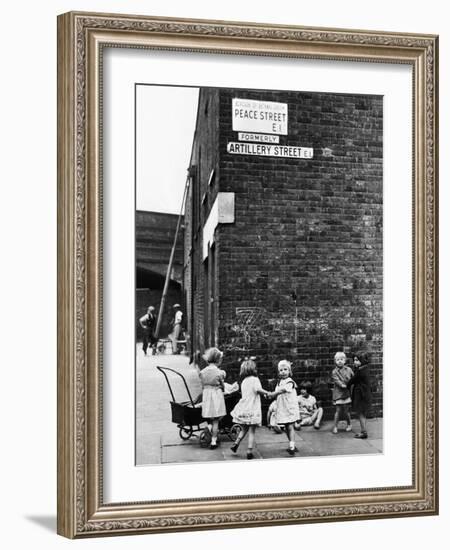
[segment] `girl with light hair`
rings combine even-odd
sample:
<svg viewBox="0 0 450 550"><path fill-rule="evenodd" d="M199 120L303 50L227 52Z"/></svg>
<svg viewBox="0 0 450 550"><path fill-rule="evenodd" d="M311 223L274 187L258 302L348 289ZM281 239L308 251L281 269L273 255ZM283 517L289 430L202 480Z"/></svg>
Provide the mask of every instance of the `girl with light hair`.
<svg viewBox="0 0 450 550"><path fill-rule="evenodd" d="M208 420L211 433L211 441L210 448L214 449L218 447L217 440L219 425L219 421L226 413L224 394L224 382L226 375L225 371L219 368L222 362L223 354L218 348L213 347L206 350L203 357L207 365L200 373L200 377L203 389L202 400L202 417Z"/></svg>
<svg viewBox="0 0 450 550"><path fill-rule="evenodd" d="M260 381L257 375L257 367L254 360L251 358L243 361L240 368L241 390L241 398L232 411L231 414L233 421L241 426L241 430L235 442L231 447L231 451L236 453L241 442L248 433L248 438L247 459L254 459L253 448L255 438L256 428L262 424L261 400L260 395L268 395L267 391L263 389Z"/></svg>
<svg viewBox="0 0 450 550"><path fill-rule="evenodd" d="M289 446L287 451L290 455L294 455L298 450L295 444L295 436L294 425L300 419L296 388L297 386L295 382L292 378L292 370L291 363L286 360L281 360L278 364L278 382L274 391L268 394L268 398L276 398L276 424L280 426L284 426L287 437L289 441Z"/></svg>

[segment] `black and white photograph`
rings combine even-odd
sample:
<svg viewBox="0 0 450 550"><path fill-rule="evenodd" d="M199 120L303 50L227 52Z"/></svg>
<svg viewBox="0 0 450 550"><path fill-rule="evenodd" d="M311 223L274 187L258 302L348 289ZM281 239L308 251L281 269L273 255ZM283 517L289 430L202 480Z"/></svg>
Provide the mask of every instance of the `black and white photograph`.
<svg viewBox="0 0 450 550"><path fill-rule="evenodd" d="M383 454L383 95L281 90L153 85L139 82L135 87L135 323L135 463L139 466L179 463Z"/></svg>

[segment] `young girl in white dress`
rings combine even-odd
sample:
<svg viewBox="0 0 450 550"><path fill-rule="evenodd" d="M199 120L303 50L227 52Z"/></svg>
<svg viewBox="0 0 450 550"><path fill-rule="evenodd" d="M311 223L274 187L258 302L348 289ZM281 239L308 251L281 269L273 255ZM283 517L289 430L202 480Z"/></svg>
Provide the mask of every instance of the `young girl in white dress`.
<svg viewBox="0 0 450 550"><path fill-rule="evenodd" d="M292 378L291 362L283 360L278 363L278 382L274 391L268 394L268 398L276 398L276 424L285 427L285 431L289 441L289 445L287 452L291 455L298 451L295 445L295 437L294 424L299 421L300 417L296 388L296 384Z"/></svg>
<svg viewBox="0 0 450 550"><path fill-rule="evenodd" d="M261 383L257 375L257 370L256 363L251 358L243 362L240 367L241 389L241 398L234 408L231 413L234 422L239 424L242 428L235 442L231 447L231 451L236 453L241 442L248 433L248 440L247 459L254 459L253 448L255 438L255 434L257 426L261 426L262 417L260 396L269 394L262 388Z"/></svg>
<svg viewBox="0 0 450 550"><path fill-rule="evenodd" d="M210 448L213 449L217 448L217 440L220 418L226 415L226 410L223 389L224 391L224 382L226 375L225 371L219 368L222 362L223 356L223 352L216 348L210 348L205 351L203 357L208 365L200 372L200 377L203 389L202 400L202 416L210 422L211 440Z"/></svg>

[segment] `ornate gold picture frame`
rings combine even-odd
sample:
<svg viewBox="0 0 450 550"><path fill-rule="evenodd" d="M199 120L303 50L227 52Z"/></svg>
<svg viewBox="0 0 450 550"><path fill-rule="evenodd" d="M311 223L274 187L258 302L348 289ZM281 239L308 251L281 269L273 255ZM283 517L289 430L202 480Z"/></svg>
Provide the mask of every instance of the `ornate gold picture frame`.
<svg viewBox="0 0 450 550"><path fill-rule="evenodd" d="M438 274L437 162L438 148L438 36L224 22L71 12L58 17L58 533L71 538L111 535L288 524L438 514L438 312L437 308ZM104 140L104 54L107 49L139 50L151 56L153 52L191 52L201 56L228 55L263 57L274 61L286 59L326 60L334 63L387 64L409 66L412 74L412 112L411 193L404 199L412 204L411 238L412 266L412 311L405 312L406 323L412 322L411 365L412 396L410 482L404 485L327 488L315 491L267 491L263 479L257 493L224 495L220 488L217 495L204 497L182 495L178 498L155 499L150 488L146 500L106 501L104 466L106 460L103 433L105 421L103 383L105 372L103 328L104 232L103 216L105 179L103 146Z"/></svg>

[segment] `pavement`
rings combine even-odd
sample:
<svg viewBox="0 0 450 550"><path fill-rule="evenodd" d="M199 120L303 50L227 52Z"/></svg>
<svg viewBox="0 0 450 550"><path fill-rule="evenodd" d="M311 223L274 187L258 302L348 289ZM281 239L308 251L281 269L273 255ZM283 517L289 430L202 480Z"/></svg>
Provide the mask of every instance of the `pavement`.
<svg viewBox="0 0 450 550"><path fill-rule="evenodd" d="M201 388L197 368L189 363L188 357L181 355L158 354L144 356L140 346L137 346L136 399L136 465L175 463L225 461L246 459L246 438L235 455L230 449L232 442L226 433L220 435L218 448L213 450L208 447L201 447L199 440L200 432L193 433L188 440L181 439L177 425L172 423L170 402L172 398L165 378L156 366L173 368L182 374L194 400L201 394ZM354 435L359 431L359 421L354 419L352 432L346 432L344 422L338 434L332 434L333 423L329 421L323 422L319 431L309 426L295 432L296 444L299 452L294 457L353 455L369 455L383 452L382 418L368 419L367 428L369 436L366 440L355 439ZM288 441L284 433L278 434L263 426L256 430L256 444L253 450L256 459L284 458L293 458L286 452ZM189 398L182 378L172 373L167 373L176 401L187 401Z"/></svg>

